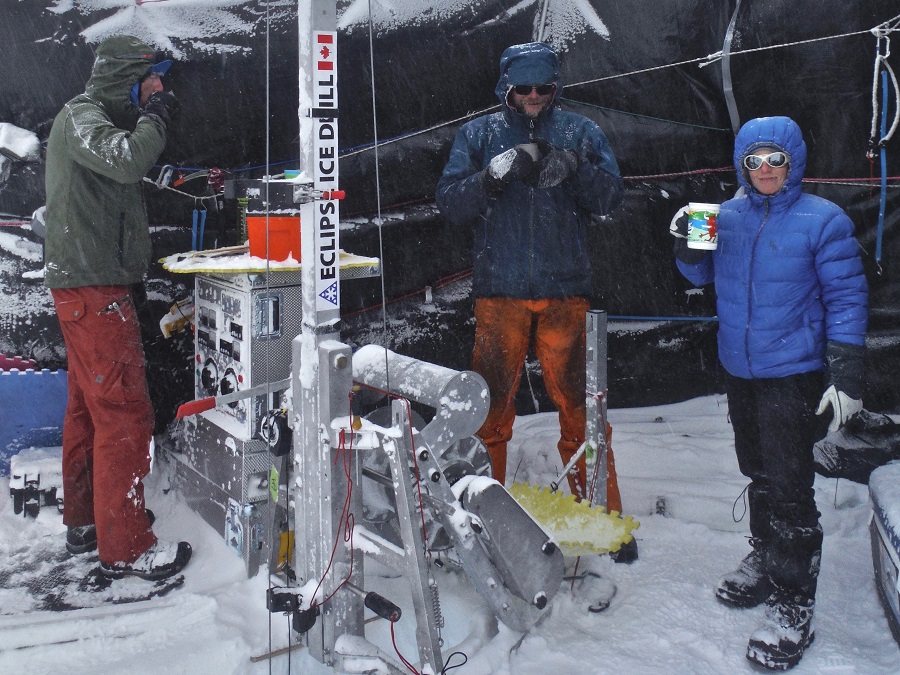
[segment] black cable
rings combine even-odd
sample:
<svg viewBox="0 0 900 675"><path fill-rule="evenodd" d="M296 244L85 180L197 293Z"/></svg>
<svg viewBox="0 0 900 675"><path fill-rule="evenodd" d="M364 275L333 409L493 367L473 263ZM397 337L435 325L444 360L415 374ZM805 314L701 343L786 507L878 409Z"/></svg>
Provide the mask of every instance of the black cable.
<svg viewBox="0 0 900 675"><path fill-rule="evenodd" d="M466 654L460 651L456 651L449 655L447 659L444 667L442 671L441 670L441 675L446 675L449 671L460 667L464 665L468 662L468 658ZM448 665L455 655L460 655L464 659L461 663L454 665Z"/></svg>

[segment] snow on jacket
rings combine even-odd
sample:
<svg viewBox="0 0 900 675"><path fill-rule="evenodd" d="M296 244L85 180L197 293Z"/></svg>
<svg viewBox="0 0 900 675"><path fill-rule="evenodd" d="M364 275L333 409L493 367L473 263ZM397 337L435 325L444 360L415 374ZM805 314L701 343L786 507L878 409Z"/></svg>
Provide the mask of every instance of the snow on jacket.
<svg viewBox="0 0 900 675"><path fill-rule="evenodd" d="M503 110L463 124L456 137L447 164L437 187L436 201L442 214L453 224L474 226L474 259L473 292L476 297L505 297L528 299L588 296L592 289L587 230L593 215L606 215L621 203L624 194L623 183L609 143L600 127L586 117L560 109L556 104L563 86L555 52L544 44L535 43L508 48L501 59L501 75L495 90ZM517 145L530 142L540 138L560 148L576 150L580 161L576 173L556 187L542 189L514 180L499 195L491 197L484 189L482 173L493 157ZM527 72L534 72L532 84L550 83L545 78L550 66L557 88L553 105L532 121L508 105L509 67L515 61L518 79L529 79Z"/></svg>
<svg viewBox="0 0 900 675"><path fill-rule="evenodd" d="M828 340L863 346L867 326L868 291L852 221L841 208L829 201L800 191L808 154L799 127L786 116L754 119L743 126L735 140L734 165L746 194L723 203L717 220L718 248L696 265L676 262L683 275L697 286L715 282L719 324L718 345L720 361L730 374L746 379L781 377L825 369L825 348ZM780 191L769 197L754 191L742 163L744 156L769 145L781 149L792 157L788 174Z"/></svg>
<svg viewBox="0 0 900 675"><path fill-rule="evenodd" d="M51 289L101 285L129 285L140 281L150 264L151 245L141 180L164 150L166 134L164 124L155 116L141 116L130 98L131 89L147 72L154 60L153 49L134 38L118 37L106 41L98 48L93 70L85 92L69 101L56 116L48 139L46 171L46 256L45 285Z"/></svg>

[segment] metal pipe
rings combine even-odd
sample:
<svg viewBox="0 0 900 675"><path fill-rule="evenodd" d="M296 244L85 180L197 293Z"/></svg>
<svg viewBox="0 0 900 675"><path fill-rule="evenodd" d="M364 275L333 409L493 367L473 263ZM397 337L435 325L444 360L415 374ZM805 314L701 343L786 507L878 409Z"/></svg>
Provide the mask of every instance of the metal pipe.
<svg viewBox="0 0 900 675"><path fill-rule="evenodd" d="M378 345L366 345L353 354L353 379L357 382L434 408L436 412L432 421L421 430L420 434L431 447L445 447L460 439L471 436L479 429L486 418L489 405L489 395L486 381L474 371L458 371L397 354Z"/></svg>

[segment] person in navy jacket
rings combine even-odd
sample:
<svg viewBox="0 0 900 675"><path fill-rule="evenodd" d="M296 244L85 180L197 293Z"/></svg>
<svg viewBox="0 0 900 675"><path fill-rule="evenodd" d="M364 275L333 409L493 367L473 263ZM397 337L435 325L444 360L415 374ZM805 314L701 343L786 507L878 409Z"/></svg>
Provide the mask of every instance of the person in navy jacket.
<svg viewBox="0 0 900 675"><path fill-rule="evenodd" d="M813 638L812 619L823 536L814 494L813 444L825 434L825 422L815 416L830 413L830 430L836 430L861 409L868 307L867 284L852 221L838 205L800 190L808 153L798 125L788 117L769 117L749 120L736 135L734 162L742 191L722 205L717 219L718 245L714 251L690 249L686 244L686 216L678 214L672 224L678 270L695 285L715 284L719 325L717 350L725 371L726 393L740 471L751 480L747 490L752 550L736 570L720 580L715 596L729 605L746 608L766 602L766 622L749 640L747 658L769 668L786 669L796 664Z"/></svg>
<svg viewBox="0 0 900 675"><path fill-rule="evenodd" d="M495 480L506 482L506 450L515 417L514 399L532 334L547 390L559 411L561 434L557 449L566 464L585 441L585 318L592 289L588 229L597 217L608 214L622 202L625 188L609 142L599 126L586 117L558 107L563 87L557 53L545 43L532 43L510 46L500 56L500 76L495 89L501 110L470 121L460 128L436 191L436 202L444 218L456 225L474 227L473 294L475 298L476 335L471 367L486 379L490 394L490 412L478 434L489 448ZM622 511L611 453L608 454L607 508ZM586 472L583 458L568 478L573 495L585 495Z"/></svg>

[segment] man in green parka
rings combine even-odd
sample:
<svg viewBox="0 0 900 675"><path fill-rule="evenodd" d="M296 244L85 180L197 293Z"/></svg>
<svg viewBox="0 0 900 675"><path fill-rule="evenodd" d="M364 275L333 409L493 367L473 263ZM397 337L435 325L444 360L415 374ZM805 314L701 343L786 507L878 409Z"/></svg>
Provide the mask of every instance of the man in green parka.
<svg viewBox="0 0 900 675"><path fill-rule="evenodd" d="M149 473L154 414L149 397L139 325L132 295L132 286L141 282L150 262L151 244L141 181L165 148L167 129L177 106L175 96L162 90L161 76L171 67L171 61L156 62L155 50L133 36L115 36L100 43L86 91L69 101L55 118L47 144L46 193L45 285L51 290L67 350L68 368L68 401L63 432L64 521L67 526L67 550L77 554L98 549L102 573L113 578L129 575L155 580L174 575L186 565L192 552L188 542L163 543L154 536L144 503L143 477Z"/></svg>

